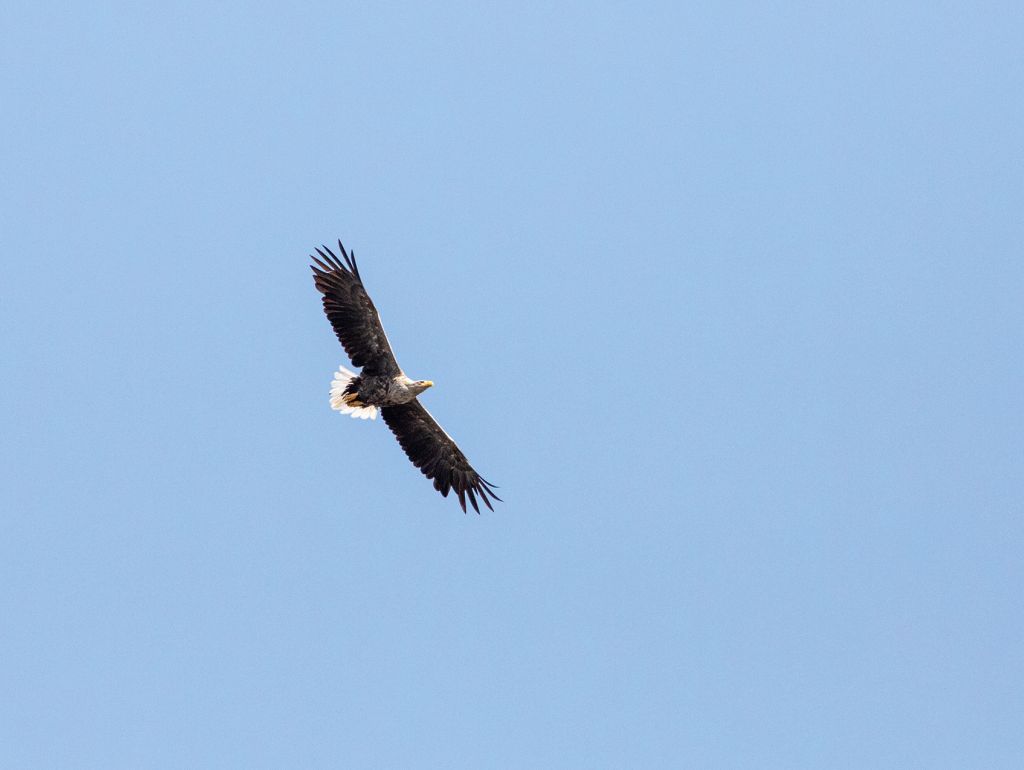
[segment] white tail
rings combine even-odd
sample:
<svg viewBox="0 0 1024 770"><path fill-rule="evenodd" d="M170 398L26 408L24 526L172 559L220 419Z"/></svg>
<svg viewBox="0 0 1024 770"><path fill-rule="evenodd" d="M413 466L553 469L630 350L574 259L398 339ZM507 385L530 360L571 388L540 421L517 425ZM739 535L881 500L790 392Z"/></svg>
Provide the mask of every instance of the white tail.
<svg viewBox="0 0 1024 770"><path fill-rule="evenodd" d="M357 399L356 394L345 394L345 388L357 375L344 367L340 366L331 383L330 398L331 408L343 414L349 414L352 418L367 419L376 419L378 409L374 406L363 406Z"/></svg>

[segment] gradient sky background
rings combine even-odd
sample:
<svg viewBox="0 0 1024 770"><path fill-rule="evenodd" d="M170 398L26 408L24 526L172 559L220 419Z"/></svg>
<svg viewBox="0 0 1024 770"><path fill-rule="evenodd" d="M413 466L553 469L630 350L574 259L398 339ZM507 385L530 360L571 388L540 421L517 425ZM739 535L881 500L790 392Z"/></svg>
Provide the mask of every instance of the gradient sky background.
<svg viewBox="0 0 1024 770"><path fill-rule="evenodd" d="M292 11L254 4L21 3L3 12L0 301L0 764L6 767L496 767L1019 768L1024 760L1024 398L1024 13L1018 3L550 4L305 4ZM311 247L341 237L353 248L406 371L437 382L424 401L506 500L494 514L464 515L409 464L383 424L352 421L328 410L328 381L344 356L323 315L306 266Z"/></svg>

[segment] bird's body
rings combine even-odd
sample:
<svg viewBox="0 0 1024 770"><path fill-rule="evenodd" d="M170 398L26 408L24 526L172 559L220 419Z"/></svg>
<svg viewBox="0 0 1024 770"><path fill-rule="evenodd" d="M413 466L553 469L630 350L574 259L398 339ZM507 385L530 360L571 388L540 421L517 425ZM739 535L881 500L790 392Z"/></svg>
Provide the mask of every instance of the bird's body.
<svg viewBox="0 0 1024 770"><path fill-rule="evenodd" d="M346 389L347 394L362 405L379 407L392 406L408 403L415 398L429 386L417 381L412 380L404 375L389 377L385 375L360 375L351 380Z"/></svg>
<svg viewBox="0 0 1024 770"><path fill-rule="evenodd" d="M417 396L434 384L428 380L413 380L406 376L399 366L385 334L375 307L365 290L352 253L348 255L339 240L339 247L344 263L326 246L316 250L320 258L312 257L315 286L322 293L325 312L353 364L363 370L357 374L341 366L331 383L330 402L333 409L356 418L375 419L379 412L412 462L434 483L434 487L444 496L454 489L465 512L467 498L478 513L477 495L493 511L489 498L500 499L493 493L493 486L475 472L455 443L418 401Z"/></svg>

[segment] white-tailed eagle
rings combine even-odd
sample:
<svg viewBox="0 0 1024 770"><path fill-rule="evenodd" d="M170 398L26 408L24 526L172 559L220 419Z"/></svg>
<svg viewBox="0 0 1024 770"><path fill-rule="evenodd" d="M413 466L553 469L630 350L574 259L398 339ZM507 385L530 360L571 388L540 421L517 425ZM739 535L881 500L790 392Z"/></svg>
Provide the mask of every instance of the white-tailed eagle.
<svg viewBox="0 0 1024 770"><path fill-rule="evenodd" d="M326 246L316 249L319 258L311 255L315 286L322 293L324 310L337 336L354 366L362 370L358 375L340 366L331 384L330 403L333 409L356 418L375 419L379 412L409 458L445 497L453 488L465 513L467 498L479 514L478 497L493 511L490 498L500 500L494 492L494 487L476 472L453 440L423 407L417 396L434 384L428 380L412 380L405 375L398 364L382 326L379 315L362 282L353 253L347 253L339 240L340 259Z"/></svg>

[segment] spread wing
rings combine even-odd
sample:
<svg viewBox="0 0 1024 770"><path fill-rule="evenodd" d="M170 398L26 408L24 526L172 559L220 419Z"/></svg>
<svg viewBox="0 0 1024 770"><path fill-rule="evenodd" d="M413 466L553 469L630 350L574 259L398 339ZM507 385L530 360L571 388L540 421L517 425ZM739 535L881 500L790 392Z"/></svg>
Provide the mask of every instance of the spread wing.
<svg viewBox="0 0 1024 770"><path fill-rule="evenodd" d="M395 376L401 372L383 328L378 313L361 280L354 256L346 253L339 239L338 244L344 263L326 246L316 249L319 258L310 256L316 264L311 266L316 287L323 295L324 310L337 336L354 366L364 369L365 374Z"/></svg>
<svg viewBox="0 0 1024 770"><path fill-rule="evenodd" d="M381 412L384 420L413 464L426 476L434 482L433 486L446 498L451 488L456 491L461 507L465 513L467 495L475 511L479 513L477 494L489 509L494 510L488 497L500 500L493 490L493 486L479 475L470 465L467 459L451 438L438 424L418 400L414 400L406 404L382 407Z"/></svg>

